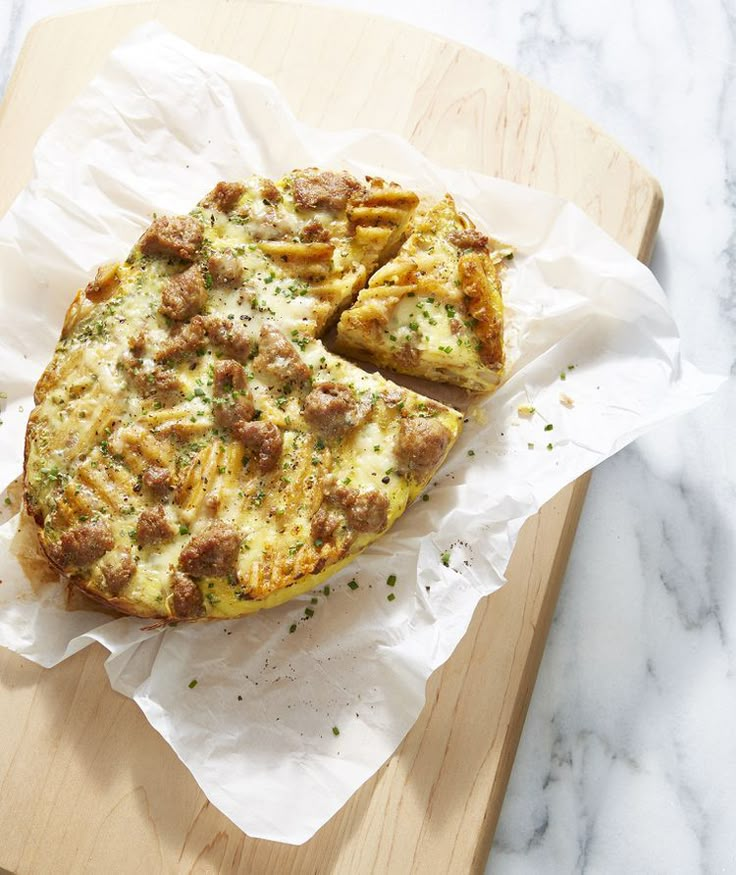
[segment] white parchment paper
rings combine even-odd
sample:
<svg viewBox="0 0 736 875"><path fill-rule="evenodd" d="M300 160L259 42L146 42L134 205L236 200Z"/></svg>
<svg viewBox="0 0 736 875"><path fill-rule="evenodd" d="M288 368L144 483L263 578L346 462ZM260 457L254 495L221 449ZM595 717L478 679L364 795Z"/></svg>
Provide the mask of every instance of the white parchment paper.
<svg viewBox="0 0 736 875"><path fill-rule="evenodd" d="M298 124L274 85L236 62L201 52L155 25L140 29L114 52L103 72L46 132L35 149L35 176L0 223L0 299L3 319L0 388L6 394L0 419L0 479L8 484L21 471L24 431L35 382L52 353L68 303L100 263L123 257L155 212L186 212L217 181L257 172L277 177L295 167L315 165L386 176L428 193L452 192L484 230L518 248L506 289L510 370L503 388L483 403L480 421L471 419L436 483L390 532L331 582L331 595L309 596L242 620L145 631L137 619L66 610L61 586L32 589L12 550L17 517L0 527L0 644L49 667L96 640L110 650L107 669L113 688L133 698L181 758L212 802L249 835L291 843L306 841L392 753L423 707L426 679L446 660L464 633L479 599L499 587L521 523L559 489L657 423L694 407L714 391L722 379L703 375L680 358L678 337L662 291L650 273L573 206L557 198L480 175L442 170L394 135L374 131L320 132ZM517 408L530 403L538 412L528 420L518 416ZM393 591L385 585L389 573L398 576Z"/></svg>

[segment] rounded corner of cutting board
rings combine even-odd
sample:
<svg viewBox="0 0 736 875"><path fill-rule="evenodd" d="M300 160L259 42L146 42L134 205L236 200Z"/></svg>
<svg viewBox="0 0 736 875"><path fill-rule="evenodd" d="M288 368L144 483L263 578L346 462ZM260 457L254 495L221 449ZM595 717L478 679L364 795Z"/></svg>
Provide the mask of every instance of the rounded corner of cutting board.
<svg viewBox="0 0 736 875"><path fill-rule="evenodd" d="M576 203L613 236L640 257L647 257L663 203L660 184L638 161L582 113L538 83L480 51L419 28L378 15L286 0L247 0L239 3L211 0L204 15L199 0L152 0L109 6L48 17L35 24L26 38L17 70L27 70L34 55L50 56L76 40L83 44L60 82L52 85L56 95L76 93L110 50L136 27L153 19L204 50L218 52L250 66L275 81L303 122L324 127L382 127L405 137L433 160L451 167L468 168L550 191ZM603 209L599 201L602 187L615 194ZM335 90L334 83L350 76L351 88ZM16 89L17 72L9 86L8 94Z"/></svg>
<svg viewBox="0 0 736 875"><path fill-rule="evenodd" d="M478 606L471 628L450 660L429 679L426 708L394 756L313 839L298 848L250 840L209 804L170 749L165 750L132 701L121 701L107 684L98 650L42 678L43 692L65 703L66 718L60 735L37 696L19 690L0 690L15 703L13 720L34 727L34 738L45 748L30 752L17 731L17 751L0 783L21 802L32 773L42 811L18 823L9 801L4 809L11 820L14 851L0 849L0 865L15 869L23 848L31 847L35 869L74 868L101 826L118 810L114 835L118 844L133 834L152 854L165 845L182 868L208 862L216 850L228 871L348 871L361 875L376 871L481 871L494 829L582 503L586 478L566 488L525 525L509 571L510 584ZM627 249L647 260L663 205L662 189L654 177L587 118L536 83L483 54L408 25L350 11L282 2L211 0L204 15L201 2L160 0L97 8L43 19L27 35L1 110L0 206L9 202L30 175L32 147L42 130L99 69L109 51L135 27L153 18L201 48L231 56L275 80L300 118L325 127L380 126L406 137L435 161L469 168L545 189L574 201ZM48 767L54 749L99 750L111 743L132 758L145 748L146 778L154 787L177 783L176 815L166 808L171 802L153 791L145 809L115 807L140 789L133 775L119 775L115 787L81 781L66 787L63 770ZM93 694L77 686L94 685L95 706L121 715L119 721L91 723L78 706ZM319 66L288 49L308 39ZM352 88L330 93L330 85L345 78L348 69ZM49 845L43 832L48 827L60 840ZM109 868L121 863L101 852ZM10 656L0 652L0 669ZM87 803L78 814L80 793Z"/></svg>

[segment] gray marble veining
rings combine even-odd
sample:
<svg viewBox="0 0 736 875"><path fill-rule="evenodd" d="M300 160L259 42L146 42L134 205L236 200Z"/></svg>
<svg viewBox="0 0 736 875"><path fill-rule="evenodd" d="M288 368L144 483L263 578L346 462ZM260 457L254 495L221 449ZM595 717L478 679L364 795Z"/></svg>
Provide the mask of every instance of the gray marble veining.
<svg viewBox="0 0 736 875"><path fill-rule="evenodd" d="M736 675L736 458L732 436L736 413L736 391L731 383L707 406L637 442L595 471L488 865L492 873L687 873L736 871ZM729 2L603 0L595 5L578 0L459 0L451 5L440 0L343 0L343 6L395 16L470 44L521 70L568 100L615 137L661 180L667 201L652 266L669 297L682 332L684 352L704 370L734 372L736 332L736 6ZM4 89L27 28L41 16L95 4L95 0L8 0L0 5L0 86Z"/></svg>

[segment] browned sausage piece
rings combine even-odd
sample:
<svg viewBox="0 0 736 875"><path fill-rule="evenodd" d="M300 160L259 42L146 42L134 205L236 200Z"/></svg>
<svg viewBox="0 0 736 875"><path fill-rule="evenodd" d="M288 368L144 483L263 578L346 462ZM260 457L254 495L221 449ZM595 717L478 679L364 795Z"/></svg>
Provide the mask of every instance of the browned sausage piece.
<svg viewBox="0 0 736 875"><path fill-rule="evenodd" d="M170 278L163 287L161 303L158 311L172 320L183 321L189 319L200 311L205 305L207 301L207 291L202 272L198 265L193 265L184 271Z"/></svg>
<svg viewBox="0 0 736 875"><path fill-rule="evenodd" d="M117 366L122 370L131 385L136 388L141 395L146 398L157 396L161 399L167 399L172 395L181 393L181 385L177 376L174 372L158 365L151 368L144 367L143 361L130 352L126 352L121 355Z"/></svg>
<svg viewBox="0 0 736 875"><path fill-rule="evenodd" d="M146 255L180 258L187 261L194 261L201 247L203 240L203 228L197 220L189 216L165 217L156 218L142 236L139 242L141 251Z"/></svg>
<svg viewBox="0 0 736 875"><path fill-rule="evenodd" d="M216 184L214 189L202 200L201 205L208 208L213 208L222 212L227 213L231 212L238 201L245 191L245 187L242 183L236 182L227 182L221 181Z"/></svg>
<svg viewBox="0 0 736 875"><path fill-rule="evenodd" d="M311 536L316 541L318 540L324 542L330 540L343 521L342 516L338 513L334 511L330 511L324 508L320 508L311 520Z"/></svg>
<svg viewBox="0 0 736 875"><path fill-rule="evenodd" d="M361 183L347 172L318 171L307 171L293 177L293 192L295 205L302 209L315 209L322 208L333 211L343 210L351 196L364 189Z"/></svg>
<svg viewBox="0 0 736 875"><path fill-rule="evenodd" d="M324 227L320 221L316 219L312 219L303 226L299 235L301 242L330 242L331 237L329 231Z"/></svg>
<svg viewBox="0 0 736 875"><path fill-rule="evenodd" d="M179 560L179 568L188 574L195 576L223 576L232 570L236 563L242 538L236 528L222 521L218 520L211 523L199 534L192 537L182 550Z"/></svg>
<svg viewBox="0 0 736 875"><path fill-rule="evenodd" d="M135 358L142 358L146 348L146 334L142 331L128 339L128 346L130 351Z"/></svg>
<svg viewBox="0 0 736 875"><path fill-rule="evenodd" d="M136 541L141 547L168 540L174 535L174 529L167 517L163 505L157 505L142 512L139 517L136 528Z"/></svg>
<svg viewBox="0 0 736 875"><path fill-rule="evenodd" d="M327 494L328 499L341 506L346 513L348 524L355 532L380 532L386 527L389 503L387 497L382 493L375 490L360 491L340 485L328 487Z"/></svg>
<svg viewBox="0 0 736 875"><path fill-rule="evenodd" d="M247 385L247 377L243 368L238 362L231 360L223 360L216 363L214 367L213 398L212 409L215 422L222 428L232 428L237 425L250 421L254 415L255 409L252 395Z"/></svg>
<svg viewBox="0 0 736 875"><path fill-rule="evenodd" d="M389 503L387 497L382 493L375 490L370 490L357 493L352 501L345 506L348 522L351 528L359 532L379 532L386 528Z"/></svg>
<svg viewBox="0 0 736 875"><path fill-rule="evenodd" d="M150 466L143 472L142 479L143 484L157 497L165 497L173 487L169 470L163 467L157 466Z"/></svg>
<svg viewBox="0 0 736 875"><path fill-rule="evenodd" d="M340 437L360 423L365 417L367 409L362 406L353 392L348 386L332 382L323 382L316 386L306 397L304 403L304 418L321 433L330 437Z"/></svg>
<svg viewBox="0 0 736 875"><path fill-rule="evenodd" d="M227 252L221 252L209 257L207 267L215 286L237 286L242 282L243 276L243 266L236 256Z"/></svg>
<svg viewBox="0 0 736 875"><path fill-rule="evenodd" d="M403 468L408 472L416 475L419 480L436 467L442 459L451 440L451 432L441 423L434 419L420 418L409 418L401 420L396 448L396 455Z"/></svg>
<svg viewBox="0 0 736 875"><path fill-rule="evenodd" d="M261 330L259 338L259 352L252 364L257 371L266 373L283 383L306 383L310 378L310 372L308 366L303 362L294 346L284 335L280 330L269 324L264 324Z"/></svg>
<svg viewBox="0 0 736 875"><path fill-rule="evenodd" d="M169 400L173 395L182 394L182 387L178 377L175 373L162 367L154 367L152 371L147 373L139 371L141 394L147 397L156 396L160 399L169 398Z"/></svg>
<svg viewBox="0 0 736 875"><path fill-rule="evenodd" d="M102 567L102 572L108 591L114 596L118 596L135 574L136 566L128 549L121 554L119 563L105 563Z"/></svg>
<svg viewBox="0 0 736 875"><path fill-rule="evenodd" d="M248 448L255 451L259 469L263 474L272 470L277 466L282 451L283 441L280 429L273 423L260 421L239 423L233 429L234 435Z"/></svg>
<svg viewBox="0 0 736 875"><path fill-rule="evenodd" d="M488 237L475 229L464 229L451 232L448 236L448 241L460 249L476 249L481 250L486 248L488 244Z"/></svg>
<svg viewBox="0 0 736 875"><path fill-rule="evenodd" d="M163 344L154 357L157 362L173 361L189 354L198 352L204 349L206 345L205 322L201 316L197 315L189 322L183 325Z"/></svg>
<svg viewBox="0 0 736 875"><path fill-rule="evenodd" d="M250 353L251 344L249 336L246 330L232 320L223 317L209 316L205 318L206 331L211 341L233 359L242 362L246 362Z"/></svg>
<svg viewBox="0 0 736 875"><path fill-rule="evenodd" d="M261 195L263 199L273 204L280 202L282 198L281 194L272 180L268 179L263 179L261 185Z"/></svg>
<svg viewBox="0 0 736 875"><path fill-rule="evenodd" d="M93 521L80 524L64 532L59 541L52 549L53 558L64 568L89 565L97 560L114 547L115 542L110 525L106 520L99 519Z"/></svg>
<svg viewBox="0 0 736 875"><path fill-rule="evenodd" d="M198 617L204 615L204 606L202 594L198 586L191 578L179 571L175 571L171 578L171 586L173 597L173 615L178 618L186 619Z"/></svg>
<svg viewBox="0 0 736 875"><path fill-rule="evenodd" d="M145 399L156 395L161 400L173 400L172 396L182 393L182 386L176 374L172 371L157 365L150 369L144 368L141 360L128 353L124 353L119 360L119 365L122 369L131 383Z"/></svg>

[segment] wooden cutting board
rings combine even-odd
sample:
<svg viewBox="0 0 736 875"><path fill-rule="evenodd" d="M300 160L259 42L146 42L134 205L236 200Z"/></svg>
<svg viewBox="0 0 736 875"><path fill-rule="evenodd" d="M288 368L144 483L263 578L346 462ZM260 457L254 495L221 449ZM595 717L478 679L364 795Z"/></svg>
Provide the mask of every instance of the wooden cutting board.
<svg viewBox="0 0 736 875"><path fill-rule="evenodd" d="M191 776L132 701L112 692L103 669L104 650L93 646L52 670L43 670L4 650L0 658L0 866L20 875L72 872L111 873L203 872L351 874L483 872L588 481L585 477L563 491L524 526L508 572L508 586L480 603L469 631L449 662L430 679L424 712L395 755L312 840L299 848L250 839L208 803ZM663 205L659 184L613 141L560 100L513 71L472 50L389 20L336 10L285 3L169 0L105 8L44 21L30 31L0 113L0 211L4 211L31 174L31 150L40 133L100 68L109 51L133 27L153 17L197 46L238 59L276 81L303 121L328 128L367 126L397 131L441 165L469 168L548 190L571 199L638 258L648 259Z"/></svg>

